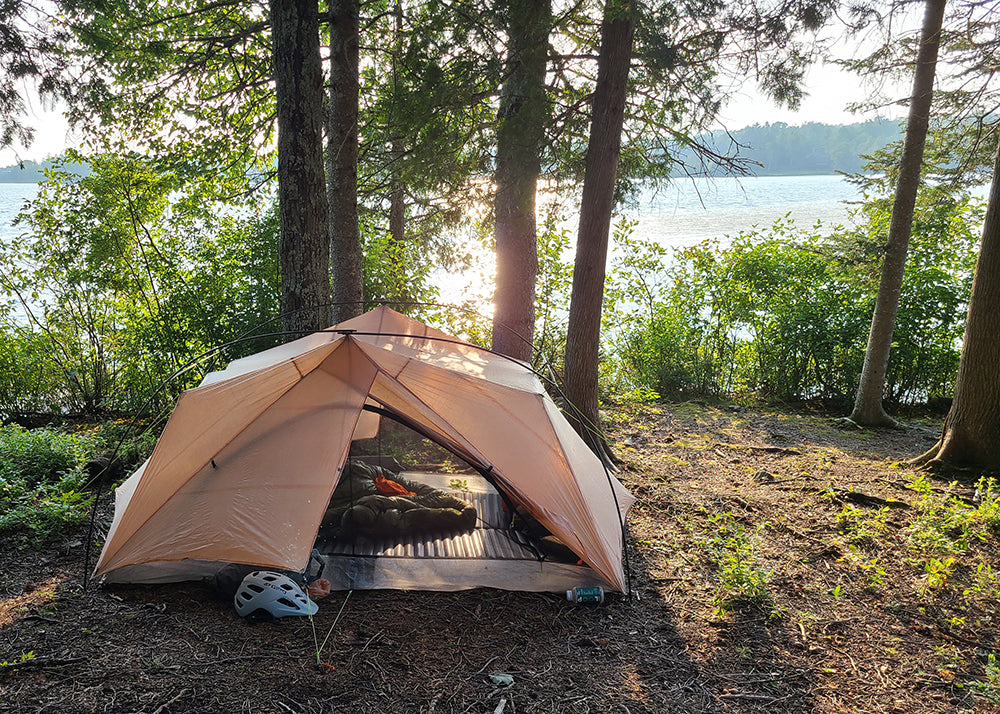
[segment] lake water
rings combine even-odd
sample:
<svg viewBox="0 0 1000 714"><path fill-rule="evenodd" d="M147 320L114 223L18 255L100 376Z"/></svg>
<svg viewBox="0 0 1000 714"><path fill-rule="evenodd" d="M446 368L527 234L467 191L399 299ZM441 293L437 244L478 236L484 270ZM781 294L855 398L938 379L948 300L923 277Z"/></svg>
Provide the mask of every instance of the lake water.
<svg viewBox="0 0 1000 714"><path fill-rule="evenodd" d="M33 199L36 195L38 189L37 184L19 183L0 183L0 240L9 239L19 232L11 225L23 207L26 201Z"/></svg>
<svg viewBox="0 0 1000 714"><path fill-rule="evenodd" d="M677 245L690 244L708 238L733 235L756 226L765 226L790 212L800 225L810 225L819 220L831 226L848 220L849 210L844 202L859 199L856 190L839 176L796 176L792 177L771 177L678 179L665 188L641 195L637 206L624 209L620 214L637 221L635 237ZM25 202L37 194L36 184L0 183L0 237L12 235L11 224Z"/></svg>
<svg viewBox="0 0 1000 714"><path fill-rule="evenodd" d="M673 246L691 245L706 239L733 236L756 227L766 227L788 214L803 228L810 227L820 220L826 232L839 224L846 224L851 216L848 202L860 200L856 189L839 176L813 176L678 179L665 188L643 195L637 207L621 211L624 216L635 221L634 237Z"/></svg>
<svg viewBox="0 0 1000 714"><path fill-rule="evenodd" d="M709 239L733 237L744 231L770 226L776 220L788 215L802 228L810 228L820 221L825 234L836 226L849 224L851 208L847 203L859 200L860 196L855 188L838 175L810 176L677 179L666 187L641 194L633 205L620 209L613 220L624 218L634 222L632 238L659 243L667 247L689 246ZM469 298L483 305L492 299L490 260L484 260L466 275L439 271L434 274L442 303L457 303ZM568 231L574 245L578 226L574 216L559 226ZM475 239L466 240L466 248L475 252ZM562 258L571 261L575 250L571 247Z"/></svg>

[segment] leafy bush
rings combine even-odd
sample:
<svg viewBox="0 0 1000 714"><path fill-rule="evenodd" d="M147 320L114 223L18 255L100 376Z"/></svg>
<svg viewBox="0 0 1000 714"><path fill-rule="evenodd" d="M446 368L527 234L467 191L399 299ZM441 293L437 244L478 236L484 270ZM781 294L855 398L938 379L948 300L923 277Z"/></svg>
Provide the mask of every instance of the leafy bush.
<svg viewBox="0 0 1000 714"><path fill-rule="evenodd" d="M940 397L950 397L955 379L977 252L983 215L983 204L966 196L951 196L928 188L920 197L914 220L886 379L885 401L889 405L919 402ZM865 208L866 223L848 237L857 245L867 245L870 253L864 262L876 269L880 264L882 246L888 231L891 209L888 199L868 202ZM877 285L872 275L870 292L873 301Z"/></svg>
<svg viewBox="0 0 1000 714"><path fill-rule="evenodd" d="M82 490L86 480L85 464L93 451L96 441L92 435L71 434L49 429L25 430L16 426L0 427L0 533L6 533L8 542L38 545L67 526L78 523L85 517L91 497Z"/></svg>
<svg viewBox="0 0 1000 714"><path fill-rule="evenodd" d="M0 426L0 479L6 482L18 481L29 487L55 484L71 478L75 479L79 477L94 448L94 439L89 436L65 433L52 429L42 428L29 431L17 426Z"/></svg>
<svg viewBox="0 0 1000 714"><path fill-rule="evenodd" d="M0 367L0 409L8 420L37 412L86 415L138 410L163 380L210 347L226 343L277 313L277 223L273 213L261 212L247 200L222 202L220 196L244 196L246 177L243 173L213 174L210 180L190 179L143 156L89 156L92 172L85 177L69 171L53 170L19 220L27 233L0 250ZM171 403L175 394L198 379L199 373L191 371L153 402L156 407ZM275 343L240 345L228 358Z"/></svg>
<svg viewBox="0 0 1000 714"><path fill-rule="evenodd" d="M19 546L30 545L38 547L46 540L52 538L69 526L78 524L85 519L92 499L91 495L67 487L62 483L30 490L0 481L0 533L4 533L7 541Z"/></svg>
<svg viewBox="0 0 1000 714"><path fill-rule="evenodd" d="M787 217L762 231L738 235L727 245L714 241L668 253L662 246L630 240L627 235L620 236L608 295L606 332L619 360L624 390L646 389L671 398L699 395L747 395L770 401L817 399L848 405L857 390L876 293L891 205L882 200L869 200L858 214L864 221L858 229L838 229L831 234L799 229ZM949 197L935 193L922 198L915 223L886 381L885 398L888 404L916 403L949 396L954 382L976 254L976 234L982 208L965 196Z"/></svg>
<svg viewBox="0 0 1000 714"><path fill-rule="evenodd" d="M652 390L660 396L678 398L693 394L710 394L726 391L729 375L726 371L733 343L723 324L710 309L713 299L711 288L717 256L714 244L706 244L678 252L668 269L669 253L661 245L630 240L629 225L616 232L617 253L605 298L604 333L609 336L621 361L623 387L630 391Z"/></svg>

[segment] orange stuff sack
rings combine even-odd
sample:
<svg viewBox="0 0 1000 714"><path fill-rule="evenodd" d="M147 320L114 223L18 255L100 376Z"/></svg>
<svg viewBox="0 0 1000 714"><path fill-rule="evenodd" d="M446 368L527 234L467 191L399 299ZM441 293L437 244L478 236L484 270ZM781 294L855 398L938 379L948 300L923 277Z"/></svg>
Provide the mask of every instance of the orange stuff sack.
<svg viewBox="0 0 1000 714"><path fill-rule="evenodd" d="M377 491L384 496L416 496L416 493L408 490L400 484L388 479L381 475L377 475L375 479L375 486Z"/></svg>
<svg viewBox="0 0 1000 714"><path fill-rule="evenodd" d="M308 584L307 588L308 596L314 601L322 599L328 596L331 591L331 585L330 581L324 578L319 578Z"/></svg>

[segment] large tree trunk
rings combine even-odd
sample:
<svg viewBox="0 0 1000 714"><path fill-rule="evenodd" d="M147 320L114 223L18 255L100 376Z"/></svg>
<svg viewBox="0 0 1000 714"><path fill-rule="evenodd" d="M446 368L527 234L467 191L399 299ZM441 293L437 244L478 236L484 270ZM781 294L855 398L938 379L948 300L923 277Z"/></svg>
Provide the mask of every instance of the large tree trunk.
<svg viewBox="0 0 1000 714"><path fill-rule="evenodd" d="M998 147L980 251L975 272L953 402L944 423L942 436L934 447L917 459L915 463L938 467L951 467L1000 470L1000 346L1000 142Z"/></svg>
<svg viewBox="0 0 1000 714"><path fill-rule="evenodd" d="M327 328L330 320L329 244L327 238L327 207L324 194L324 173L322 147L323 80L319 47L318 10L316 0L270 0L270 11L273 39L273 77L275 82L277 103L281 286L281 306L285 331L292 332Z"/></svg>
<svg viewBox="0 0 1000 714"><path fill-rule="evenodd" d="M900 295L928 126L945 0L926 0L909 112L886 249L862 372L853 410L849 418L859 424L874 426L893 426L896 422L884 411L882 403L887 368Z"/></svg>
<svg viewBox="0 0 1000 714"><path fill-rule="evenodd" d="M532 354L535 284L538 266L535 205L535 196L540 168L539 154L547 113L545 78L551 15L550 0L513 0L508 5L508 51L505 82L501 93L497 142L496 192L495 202L496 284L492 339L492 350L529 362Z"/></svg>
<svg viewBox="0 0 1000 714"><path fill-rule="evenodd" d="M357 187L358 177L359 51L359 0L332 0L330 4L330 86L327 125L327 190L329 206L329 242L334 323L359 315L363 310L363 289L362 256L359 225Z"/></svg>
<svg viewBox="0 0 1000 714"><path fill-rule="evenodd" d="M565 359L565 386L567 398L577 410L573 420L579 431L598 426L598 368L601 318L607 254L626 98L627 83L635 28L635 15L630 2L607 0L604 12L601 46L598 62L598 77L594 97L575 261Z"/></svg>

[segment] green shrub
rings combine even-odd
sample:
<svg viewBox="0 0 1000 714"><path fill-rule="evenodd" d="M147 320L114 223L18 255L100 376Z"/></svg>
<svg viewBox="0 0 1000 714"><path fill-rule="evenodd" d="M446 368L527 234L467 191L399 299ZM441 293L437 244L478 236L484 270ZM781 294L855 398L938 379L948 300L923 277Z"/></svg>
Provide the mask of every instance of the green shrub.
<svg viewBox="0 0 1000 714"><path fill-rule="evenodd" d="M801 230L787 217L766 229L735 236L726 246L715 240L669 253L664 247L621 237L610 283L606 334L615 347L626 389L647 389L668 397L746 395L769 401L821 400L850 405L859 381L884 250L890 205L872 199L858 213L863 225L823 235L819 229ZM950 396L955 377L976 250L976 229L982 209L965 196L946 198L922 199L915 222L886 380L885 399L891 406Z"/></svg>
<svg viewBox="0 0 1000 714"><path fill-rule="evenodd" d="M92 499L90 495L70 488L71 480L51 485L44 485L34 490L23 488L23 484L0 482L0 533L4 534L6 542L19 546L31 545L38 547L45 541L57 535L68 527L82 522L86 517Z"/></svg>
<svg viewBox="0 0 1000 714"><path fill-rule="evenodd" d="M91 498L81 490L85 484L87 475L84 467L97 442L92 435L73 434L45 428L28 431L16 426L0 426L0 532L6 535L7 541L19 545L37 545L69 526L80 522L86 515Z"/></svg>
<svg viewBox="0 0 1000 714"><path fill-rule="evenodd" d="M16 426L0 426L0 479L9 482L14 481L21 482L28 487L57 484L67 479L79 479L84 465L93 452L95 444L93 437L87 435L71 434L48 428L29 430Z"/></svg>
<svg viewBox="0 0 1000 714"><path fill-rule="evenodd" d="M0 249L0 418L11 419L34 413L85 415L136 412L155 393L154 410L171 404L175 394L199 380L199 370L186 371L165 390L156 391L161 382L207 350L241 335L278 312L277 220L275 214L261 211L244 194L246 175L236 169L198 181L138 155L99 155L86 158L92 170L85 176L58 169L51 171L17 221L25 233ZM241 343L223 357L229 359L273 345L274 338L257 343ZM219 196L240 197L223 202Z"/></svg>

